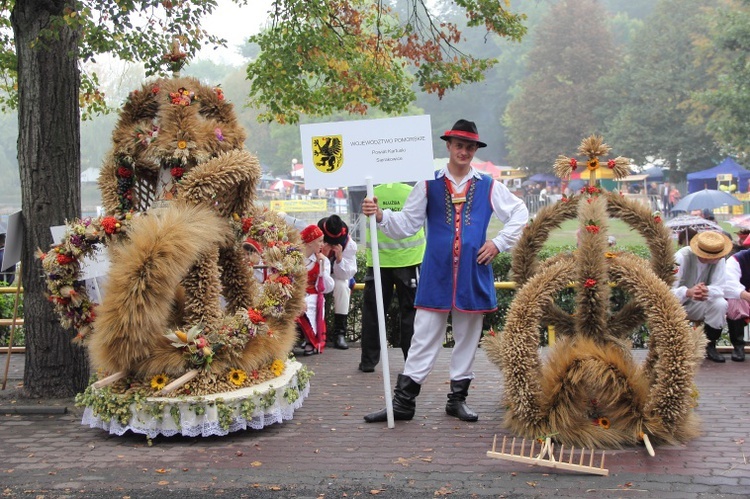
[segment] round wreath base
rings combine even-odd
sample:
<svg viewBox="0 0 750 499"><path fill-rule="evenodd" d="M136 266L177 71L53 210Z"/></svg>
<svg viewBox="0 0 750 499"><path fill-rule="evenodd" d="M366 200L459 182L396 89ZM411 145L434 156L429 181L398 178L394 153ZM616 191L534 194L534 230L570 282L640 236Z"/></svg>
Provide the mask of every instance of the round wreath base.
<svg viewBox="0 0 750 499"><path fill-rule="evenodd" d="M235 431L250 429L259 430L270 425L293 419L294 411L302 406L303 401L309 393L309 380L300 388L298 374L303 365L291 359L286 362L285 371L278 377L260 384L227 392L191 397L170 398L166 397L148 397L137 407L135 403L130 405L127 424L115 417L105 419L90 406L86 407L81 424L94 428L100 428L120 437L128 431L154 438L159 435L169 436L180 435L190 437L224 436ZM95 395L102 394L102 390L92 389Z"/></svg>

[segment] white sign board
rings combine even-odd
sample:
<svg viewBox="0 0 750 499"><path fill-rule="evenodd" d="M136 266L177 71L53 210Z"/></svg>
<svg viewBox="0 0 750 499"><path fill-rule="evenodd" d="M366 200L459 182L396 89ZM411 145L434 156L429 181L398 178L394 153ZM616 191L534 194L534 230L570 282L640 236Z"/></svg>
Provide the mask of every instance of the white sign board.
<svg viewBox="0 0 750 499"><path fill-rule="evenodd" d="M309 189L344 187L366 185L366 177L371 177L374 184L394 182L408 182L434 178L433 156L430 119L429 115L340 122L319 123L300 125L300 132L304 170L305 188Z"/></svg>
<svg viewBox="0 0 750 499"><path fill-rule="evenodd" d="M22 244L23 240L23 225L22 223L21 210L10 215L8 219L6 237L6 242L2 260L0 263L0 271L6 270L20 261L21 257Z"/></svg>

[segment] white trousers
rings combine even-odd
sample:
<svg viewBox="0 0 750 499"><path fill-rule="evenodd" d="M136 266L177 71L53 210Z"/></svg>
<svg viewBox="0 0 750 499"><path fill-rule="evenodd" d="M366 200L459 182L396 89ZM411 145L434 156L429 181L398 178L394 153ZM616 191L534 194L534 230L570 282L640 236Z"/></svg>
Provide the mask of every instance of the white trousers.
<svg viewBox="0 0 750 499"><path fill-rule="evenodd" d="M350 293L349 280L334 279L333 299L334 305L334 313L337 314L347 315L349 313L350 297Z"/></svg>
<svg viewBox="0 0 750 499"><path fill-rule="evenodd" d="M726 323L726 315L728 303L724 297L717 297L715 298L710 298L704 301L698 301L689 299L682 304L690 321L702 321L707 325L716 329L722 329Z"/></svg>
<svg viewBox="0 0 750 499"><path fill-rule="evenodd" d="M405 365L403 374L409 377L418 384L422 384L433 368L443 346L449 312L428 311L423 309L417 309L414 322L414 332ZM474 379L473 365L482 330L483 313L466 313L454 309L450 312L452 317L452 328L455 344L451 354L450 369L450 380Z"/></svg>

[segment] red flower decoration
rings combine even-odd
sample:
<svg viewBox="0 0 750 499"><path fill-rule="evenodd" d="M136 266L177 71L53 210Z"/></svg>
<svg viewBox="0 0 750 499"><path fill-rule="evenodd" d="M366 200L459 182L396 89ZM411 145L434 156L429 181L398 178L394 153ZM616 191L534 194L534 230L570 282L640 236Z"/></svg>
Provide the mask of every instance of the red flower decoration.
<svg viewBox="0 0 750 499"><path fill-rule="evenodd" d="M577 160L574 158L570 158L570 165L574 171L577 167Z"/></svg>
<svg viewBox="0 0 750 499"><path fill-rule="evenodd" d="M101 221L101 225L104 230L106 234L110 235L115 233L117 231L119 223L116 218L112 217L104 217Z"/></svg>
<svg viewBox="0 0 750 499"><path fill-rule="evenodd" d="M607 163L608 168L613 169L616 165L615 160L611 159L610 158Z"/></svg>
<svg viewBox="0 0 750 499"><path fill-rule="evenodd" d="M242 231L243 233L247 233L251 227L253 222L253 218L243 218L242 221Z"/></svg>
<svg viewBox="0 0 750 499"><path fill-rule="evenodd" d="M654 221L657 223L661 223L662 221L661 217L657 215L657 216L654 217Z"/></svg>
<svg viewBox="0 0 750 499"><path fill-rule="evenodd" d="M121 166L117 168L117 175L121 178L129 178L133 175L133 171L127 167Z"/></svg>
<svg viewBox="0 0 750 499"><path fill-rule="evenodd" d="M598 234L600 230L600 227L596 225L586 225L585 227L588 232L594 234Z"/></svg>
<svg viewBox="0 0 750 499"><path fill-rule="evenodd" d="M172 177L178 180L181 179L185 172L184 168L180 167L173 167L170 171Z"/></svg>
<svg viewBox="0 0 750 499"><path fill-rule="evenodd" d="M597 283L596 279L588 278L583 284L585 288L589 288L594 287Z"/></svg>
<svg viewBox="0 0 750 499"><path fill-rule="evenodd" d="M266 322L264 317L258 310L254 309L249 309L248 312L248 316L251 321L255 324L264 323Z"/></svg>
<svg viewBox="0 0 750 499"><path fill-rule="evenodd" d="M160 89L159 86L153 86L151 90L152 93L155 94L159 93Z"/></svg>
<svg viewBox="0 0 750 499"><path fill-rule="evenodd" d="M286 276L282 276L275 280L277 282L283 285L291 285L291 283L292 283L290 278Z"/></svg>
<svg viewBox="0 0 750 499"><path fill-rule="evenodd" d="M74 262L76 260L71 256L63 254L58 254L56 258L58 264L62 265L66 265Z"/></svg>

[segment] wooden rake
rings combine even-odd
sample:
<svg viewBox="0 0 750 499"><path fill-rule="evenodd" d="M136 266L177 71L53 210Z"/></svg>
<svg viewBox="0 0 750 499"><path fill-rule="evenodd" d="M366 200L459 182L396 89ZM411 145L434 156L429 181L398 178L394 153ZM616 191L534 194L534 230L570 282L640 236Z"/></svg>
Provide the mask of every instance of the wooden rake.
<svg viewBox="0 0 750 499"><path fill-rule="evenodd" d="M568 449L560 444L558 459L554 455L554 445L548 436L540 447L538 455L534 455L536 439L531 440L531 444L526 454L527 442L525 438L520 441L520 449L516 449L516 436L511 439L509 452L506 452L507 437L503 436L502 444L500 452L496 452L497 434L493 439L492 451L487 451L488 457L539 466L575 471L597 475L608 476L609 470L604 467L604 451L600 451L598 466L594 464L596 451L592 449L580 448L578 459L574 460L576 448L572 446ZM567 460L563 459L567 449ZM588 458L586 455L588 450Z"/></svg>

